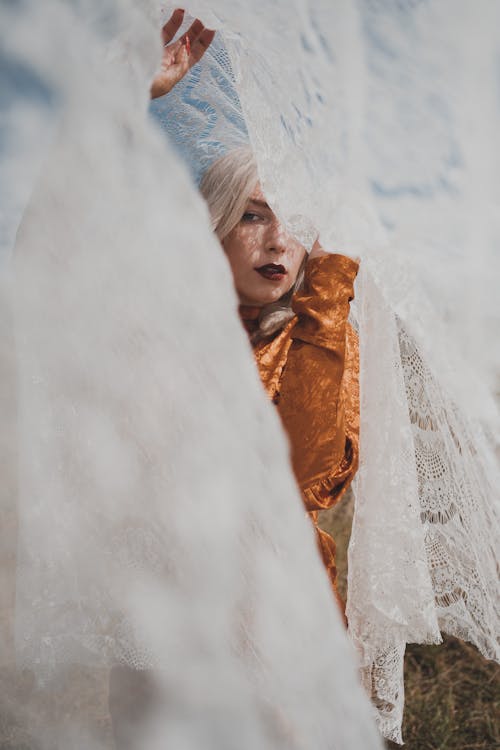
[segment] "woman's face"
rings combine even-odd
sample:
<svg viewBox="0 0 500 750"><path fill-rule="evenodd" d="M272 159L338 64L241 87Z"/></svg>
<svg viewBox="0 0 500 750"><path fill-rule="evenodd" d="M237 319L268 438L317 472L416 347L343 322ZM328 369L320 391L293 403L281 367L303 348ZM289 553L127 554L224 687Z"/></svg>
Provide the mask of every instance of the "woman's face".
<svg viewBox="0 0 500 750"><path fill-rule="evenodd" d="M224 239L222 245L230 263L235 285L241 304L255 306L262 306L277 300L292 288L306 253L305 248L292 236L286 232L268 205L259 184L249 199L245 212L238 223Z"/></svg>

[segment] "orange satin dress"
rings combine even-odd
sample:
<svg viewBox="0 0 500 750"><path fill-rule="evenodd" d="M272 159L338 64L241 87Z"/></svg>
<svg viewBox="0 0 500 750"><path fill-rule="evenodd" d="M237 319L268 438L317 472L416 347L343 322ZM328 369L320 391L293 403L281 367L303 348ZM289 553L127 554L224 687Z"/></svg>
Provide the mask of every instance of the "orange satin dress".
<svg viewBox="0 0 500 750"><path fill-rule="evenodd" d="M359 371L357 335L348 322L349 304L354 296L353 284L359 265L349 258L335 253L314 258L307 263L303 288L293 296L292 307L295 315L282 330L254 345L254 353L261 379L269 397L277 406L290 442L292 466L308 513L314 523L320 552L337 598L342 605L336 587L335 543L332 537L318 527L318 512L336 504L349 485L358 467L359 441ZM240 315L249 335L258 329L259 307L240 306Z"/></svg>

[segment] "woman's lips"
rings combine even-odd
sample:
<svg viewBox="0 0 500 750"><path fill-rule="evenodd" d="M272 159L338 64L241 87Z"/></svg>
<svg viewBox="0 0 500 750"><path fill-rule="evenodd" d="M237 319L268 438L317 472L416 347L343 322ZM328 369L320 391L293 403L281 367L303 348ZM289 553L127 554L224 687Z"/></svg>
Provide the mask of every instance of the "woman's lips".
<svg viewBox="0 0 500 750"><path fill-rule="evenodd" d="M260 275L268 280L275 281L281 281L286 276L287 272L283 265L279 264L270 263L255 269Z"/></svg>

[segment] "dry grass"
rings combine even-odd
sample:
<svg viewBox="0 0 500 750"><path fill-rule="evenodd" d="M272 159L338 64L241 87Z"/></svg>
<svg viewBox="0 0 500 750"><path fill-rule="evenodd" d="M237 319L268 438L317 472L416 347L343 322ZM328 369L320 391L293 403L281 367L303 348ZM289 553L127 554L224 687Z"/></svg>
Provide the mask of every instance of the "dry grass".
<svg viewBox="0 0 500 750"><path fill-rule="evenodd" d="M500 747L500 667L496 664L485 660L474 647L452 638L446 638L444 644L439 646L408 646L405 667L405 687L406 695L403 734L405 741L405 750L493 750ZM333 535L337 543L337 560L339 575L339 590L345 596L347 567L346 552L352 519L352 502L346 497L337 507L322 514L321 526ZM387 748L399 748L396 744L388 743Z"/></svg>
<svg viewBox="0 0 500 750"><path fill-rule="evenodd" d="M448 637L442 646L409 646L407 653L405 671L406 703L403 730L407 749L412 750L492 750L500 747L500 668L495 664L484 659L474 647ZM389 744L393 748L398 746Z"/></svg>

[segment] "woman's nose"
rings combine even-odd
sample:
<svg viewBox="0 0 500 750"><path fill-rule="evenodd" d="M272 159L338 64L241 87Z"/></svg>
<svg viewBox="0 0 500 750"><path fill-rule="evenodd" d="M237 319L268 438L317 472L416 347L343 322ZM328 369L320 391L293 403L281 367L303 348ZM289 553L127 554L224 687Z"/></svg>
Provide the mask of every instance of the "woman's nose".
<svg viewBox="0 0 500 750"><path fill-rule="evenodd" d="M269 251L281 254L286 251L288 242L288 236L282 225L278 222L274 222L270 229L266 244Z"/></svg>

